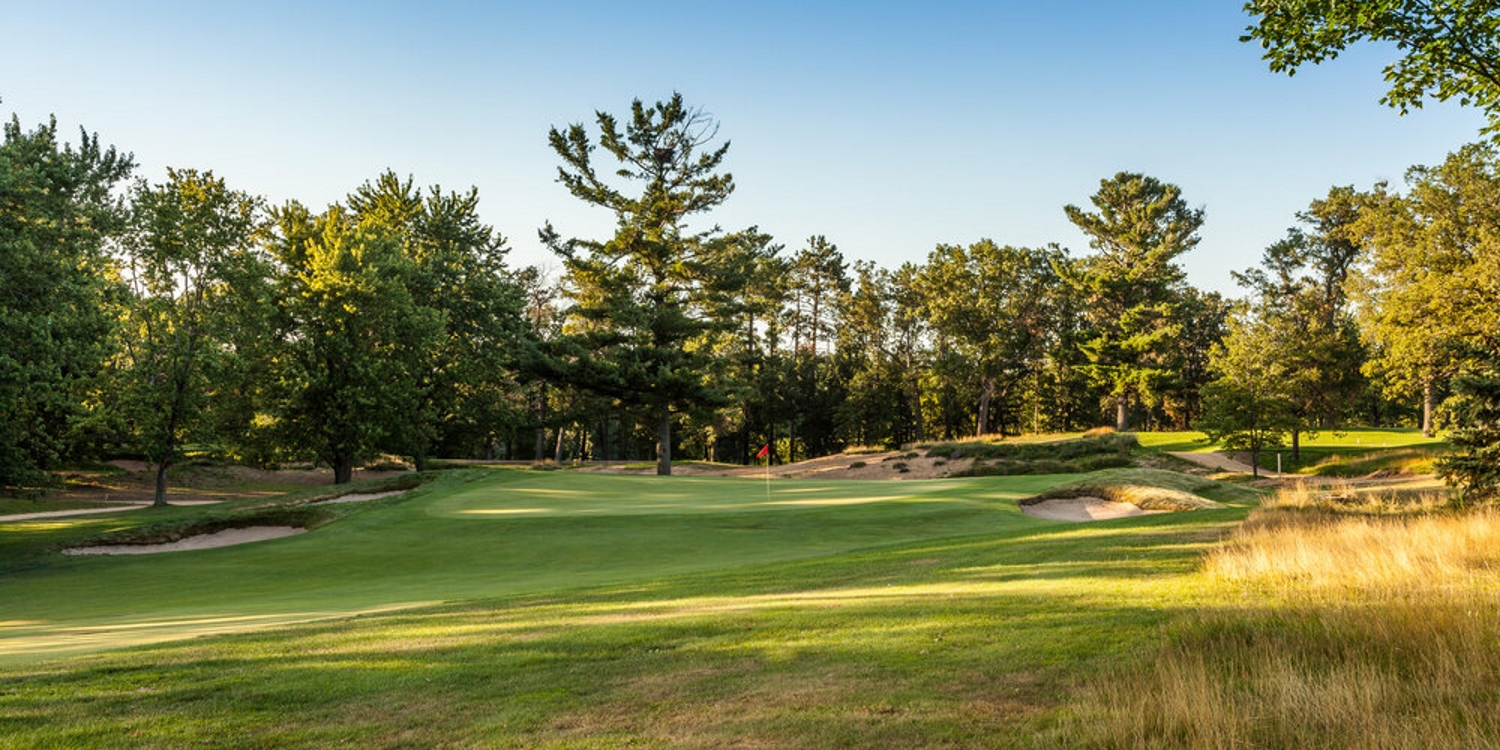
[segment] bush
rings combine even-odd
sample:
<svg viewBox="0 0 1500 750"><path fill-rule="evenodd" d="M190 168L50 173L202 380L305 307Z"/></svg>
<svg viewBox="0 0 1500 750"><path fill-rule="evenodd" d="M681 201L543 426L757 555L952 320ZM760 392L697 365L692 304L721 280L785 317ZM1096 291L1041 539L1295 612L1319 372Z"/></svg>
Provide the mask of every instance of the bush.
<svg viewBox="0 0 1500 750"><path fill-rule="evenodd" d="M1050 443L996 443L980 441L937 443L929 447L927 455L933 457L945 457L955 460L963 458L982 459L1000 459L1014 461L1039 461L1043 460L1068 461L1088 456L1115 454L1123 458L1128 457L1129 451L1138 446L1136 436L1131 433L1116 433L1112 432L1096 437L1087 437Z"/></svg>

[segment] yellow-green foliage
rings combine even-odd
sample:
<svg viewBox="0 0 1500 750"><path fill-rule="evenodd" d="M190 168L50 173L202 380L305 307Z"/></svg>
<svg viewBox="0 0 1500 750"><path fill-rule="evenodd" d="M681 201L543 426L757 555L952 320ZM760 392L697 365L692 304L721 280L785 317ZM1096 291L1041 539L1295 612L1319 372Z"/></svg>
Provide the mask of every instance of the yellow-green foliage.
<svg viewBox="0 0 1500 750"><path fill-rule="evenodd" d="M1206 594L1199 613L1175 628L1168 643L1136 666L1118 669L1085 689L1071 730L1075 745L1130 748L1335 747L1385 748L1494 747L1500 744L1500 716L1492 710L1500 691L1500 621L1493 615L1500 607L1500 513L1489 510L1462 515L1439 511L1441 496L1407 504L1403 513L1389 496L1364 501L1330 500L1308 489L1297 489L1258 512L1207 560L1202 577Z"/></svg>
<svg viewBox="0 0 1500 750"><path fill-rule="evenodd" d="M1432 474L1434 461L1446 446L1422 446L1351 455L1334 453L1321 460L1315 465L1302 472L1322 476L1355 477L1373 474L1388 475L1413 475Z"/></svg>

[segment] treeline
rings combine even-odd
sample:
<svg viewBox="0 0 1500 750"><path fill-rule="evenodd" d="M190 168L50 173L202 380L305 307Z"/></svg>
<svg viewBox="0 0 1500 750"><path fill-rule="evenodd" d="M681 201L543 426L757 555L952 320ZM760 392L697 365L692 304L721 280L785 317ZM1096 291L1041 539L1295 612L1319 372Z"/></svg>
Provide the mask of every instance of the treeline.
<svg viewBox="0 0 1500 750"><path fill-rule="evenodd" d="M1297 226L1238 279L1248 296L1236 302L1190 287L1176 259L1197 245L1204 216L1173 185L1143 174L1121 173L1102 180L1089 206L1062 209L1089 238L1092 252L1076 258L1060 247L1021 248L984 240L940 247L892 270L850 259L821 235L789 248L755 228L729 232L695 226L734 192L715 122L677 97L649 106L636 102L624 124L601 112L594 131L579 124L550 133L564 188L618 219L614 236L569 239L548 224L540 234L562 263L558 274L507 266L505 238L479 219L478 193L419 188L391 171L377 176L331 207L269 206L208 172L172 170L161 184L132 178L133 160L85 133L76 146L59 143L55 122L25 132L13 118L0 152L0 487L42 487L48 468L92 458L131 455L151 461L164 489L167 469L191 453L262 465L313 460L332 467L340 483L362 462L390 453L423 465L433 456L539 460L656 458L665 474L674 455L740 463L770 444L774 460L790 461L845 449L976 435L1074 430L1109 423L1120 429L1204 428L1254 449L1348 422L1434 425L1445 402L1452 421L1479 404L1469 383L1495 363L1500 167L1490 146L1466 147L1441 167L1413 169L1406 190L1336 188L1297 217Z"/></svg>

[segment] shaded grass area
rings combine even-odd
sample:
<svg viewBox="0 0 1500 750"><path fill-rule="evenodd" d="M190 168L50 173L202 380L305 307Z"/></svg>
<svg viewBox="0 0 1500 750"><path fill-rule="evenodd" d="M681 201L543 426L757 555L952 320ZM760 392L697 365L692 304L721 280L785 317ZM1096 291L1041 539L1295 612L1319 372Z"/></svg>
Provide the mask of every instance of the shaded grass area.
<svg viewBox="0 0 1500 750"><path fill-rule="evenodd" d="M209 618L208 601L183 591L214 580L219 617L273 616L312 602L370 605L370 589L467 601L332 619L257 632L47 660L23 659L0 671L0 747L165 747L220 743L243 747L784 747L988 747L1031 744L1051 735L1077 678L1154 645L1161 627L1199 598L1194 573L1201 553L1245 515L1245 507L1078 525L1027 519L1014 502L1066 479L1039 477L928 482L777 482L769 501L755 481L558 474L443 472L443 478L400 501L364 510L298 538L147 562L60 560L55 568L0 580L0 645L25 631L21 619L79 622L107 631L118 612L91 599L106 585L138 584L113 604L158 618ZM52 602L15 610L14 603L51 588ZM279 557L296 576L264 577ZM387 546L360 554L377 537Z"/></svg>
<svg viewBox="0 0 1500 750"><path fill-rule="evenodd" d="M1366 748L1491 747L1500 746L1500 719L1492 709L1500 695L1500 624L1493 616L1500 603L1500 514L1492 508L1461 514L1445 510L1441 496L1414 500L1376 494L1353 500L1304 487L1289 491L1272 506L1255 512L1226 545L1212 553L1200 578L1206 589L1221 592L1221 600L1171 624L1169 642L1144 658L1113 669L1089 683L1061 732L1075 746L1122 748L1166 747L1205 748L1251 747Z"/></svg>

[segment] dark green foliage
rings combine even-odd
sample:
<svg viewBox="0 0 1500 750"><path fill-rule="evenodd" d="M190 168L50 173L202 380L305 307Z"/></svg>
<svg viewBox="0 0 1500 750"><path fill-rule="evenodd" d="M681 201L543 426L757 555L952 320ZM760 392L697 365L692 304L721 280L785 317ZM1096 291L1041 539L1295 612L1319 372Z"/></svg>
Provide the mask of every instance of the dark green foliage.
<svg viewBox="0 0 1500 750"><path fill-rule="evenodd" d="M1063 461L1104 454L1126 454L1140 445L1133 433L1113 433L1095 437L1089 437L1049 443L1002 443L979 441L952 443L938 443L926 446L926 455L952 458L1001 459L1016 461L1054 460Z"/></svg>
<svg viewBox="0 0 1500 750"><path fill-rule="evenodd" d="M1189 208L1178 187L1146 175L1123 172L1100 182L1100 188L1091 199L1095 209L1092 213L1071 205L1064 207L1068 218L1091 238L1090 245L1097 253L1075 264L1056 265L1061 277L1083 301L1089 325L1081 347L1088 360L1085 369L1094 383L1107 388L1116 408L1116 429L1126 430L1132 405L1158 405L1171 380L1172 343L1183 333L1183 317L1179 311L1186 290L1183 272L1174 259L1196 246L1204 216L1203 210Z"/></svg>
<svg viewBox="0 0 1500 750"><path fill-rule="evenodd" d="M350 482L354 465L372 456L382 441L399 430L413 428L402 419L413 402L420 399L422 380L416 365L435 346L443 326L442 313L419 304L412 294L419 266L403 252L401 238L380 225L356 223L347 211L338 205L317 217L295 202L273 212L277 225L271 248L287 271L280 281L278 321L281 343L274 386L280 434L334 468L336 483Z"/></svg>
<svg viewBox="0 0 1500 750"><path fill-rule="evenodd" d="M756 232L725 236L716 229L690 233L685 220L722 204L734 190L732 176L718 172L729 143L710 149L718 125L701 111L687 107L679 94L669 100L649 107L636 100L623 132L612 115L597 112L598 145L620 165L613 175L639 185L639 192L630 196L598 170L592 158L596 148L583 124L549 132L550 145L560 158L559 181L578 199L611 211L618 219L616 235L605 241L564 239L548 225L540 236L564 263L571 302L569 331L554 342L547 369L574 384L611 398L656 429L659 473L670 474L673 425L680 414L708 412L729 402L725 383L726 360L711 349L715 336L735 329L745 308L743 297L764 244L755 242Z"/></svg>
<svg viewBox="0 0 1500 750"><path fill-rule="evenodd" d="M973 458L976 462L967 469L953 473L959 477L982 476L1005 476L1079 473L1132 465L1131 453L1138 445L1135 435L1130 433L1119 433L1051 443L992 443L988 442L942 443L927 447L927 456L941 456L954 459Z"/></svg>
<svg viewBox="0 0 1500 750"><path fill-rule="evenodd" d="M491 447L505 427L520 420L525 407L512 376L526 348L522 290L505 267L506 239L479 219L477 188L464 193L446 192L436 186L424 191L389 170L349 195L348 204L361 226L380 227L398 239L414 269L408 286L414 302L437 317L442 328L425 349L411 351L415 390L412 399L390 407L404 413L404 426L382 440L386 450L412 456L419 471L438 447L446 447L455 455L471 455Z"/></svg>
<svg viewBox="0 0 1500 750"><path fill-rule="evenodd" d="M129 431L128 444L141 452L156 469L156 505L165 504L167 469L178 460L187 441L212 441L215 437L210 417L216 408L233 399L233 386L250 364L248 355L256 348L246 340L263 335L272 272L267 256L253 244L260 219L258 199L230 189L210 172L168 170L168 182L153 186L141 181L132 189L129 231L121 245L120 260L131 290L120 311L115 379L107 400Z"/></svg>
<svg viewBox="0 0 1500 750"><path fill-rule="evenodd" d="M1020 461L997 460L990 462L977 461L970 468L956 472L951 476L958 477L1011 476L1018 476L1084 473L1106 469L1126 467L1134 464L1128 456L1114 455L1099 455L1078 458L1071 460L1043 459Z"/></svg>
<svg viewBox="0 0 1500 750"><path fill-rule="evenodd" d="M49 481L43 472L63 455L90 385L106 355L105 342L112 325L106 300L116 289L108 280L104 243L121 229L123 210L112 193L134 167L130 156L100 145L99 138L82 132L77 146L58 143L56 120L25 133L14 117L4 127L4 139L0 146L0 492L37 487Z"/></svg>
<svg viewBox="0 0 1500 750"><path fill-rule="evenodd" d="M916 280L929 326L951 350L949 375L963 380L977 391L975 430L977 435L1006 431L1005 405L1013 402L1027 385L1044 370L1048 352L1056 342L1058 297L1062 289L1055 269L1062 266L1065 256L1058 248L1035 249L998 246L988 239L967 246L941 245L932 253Z"/></svg>
<svg viewBox="0 0 1500 750"><path fill-rule="evenodd" d="M1452 406L1462 426L1450 433L1449 440L1455 451L1437 461L1438 471L1448 484L1459 489L1464 502L1484 502L1500 498L1500 378L1492 373L1462 376L1455 380L1456 397Z"/></svg>

